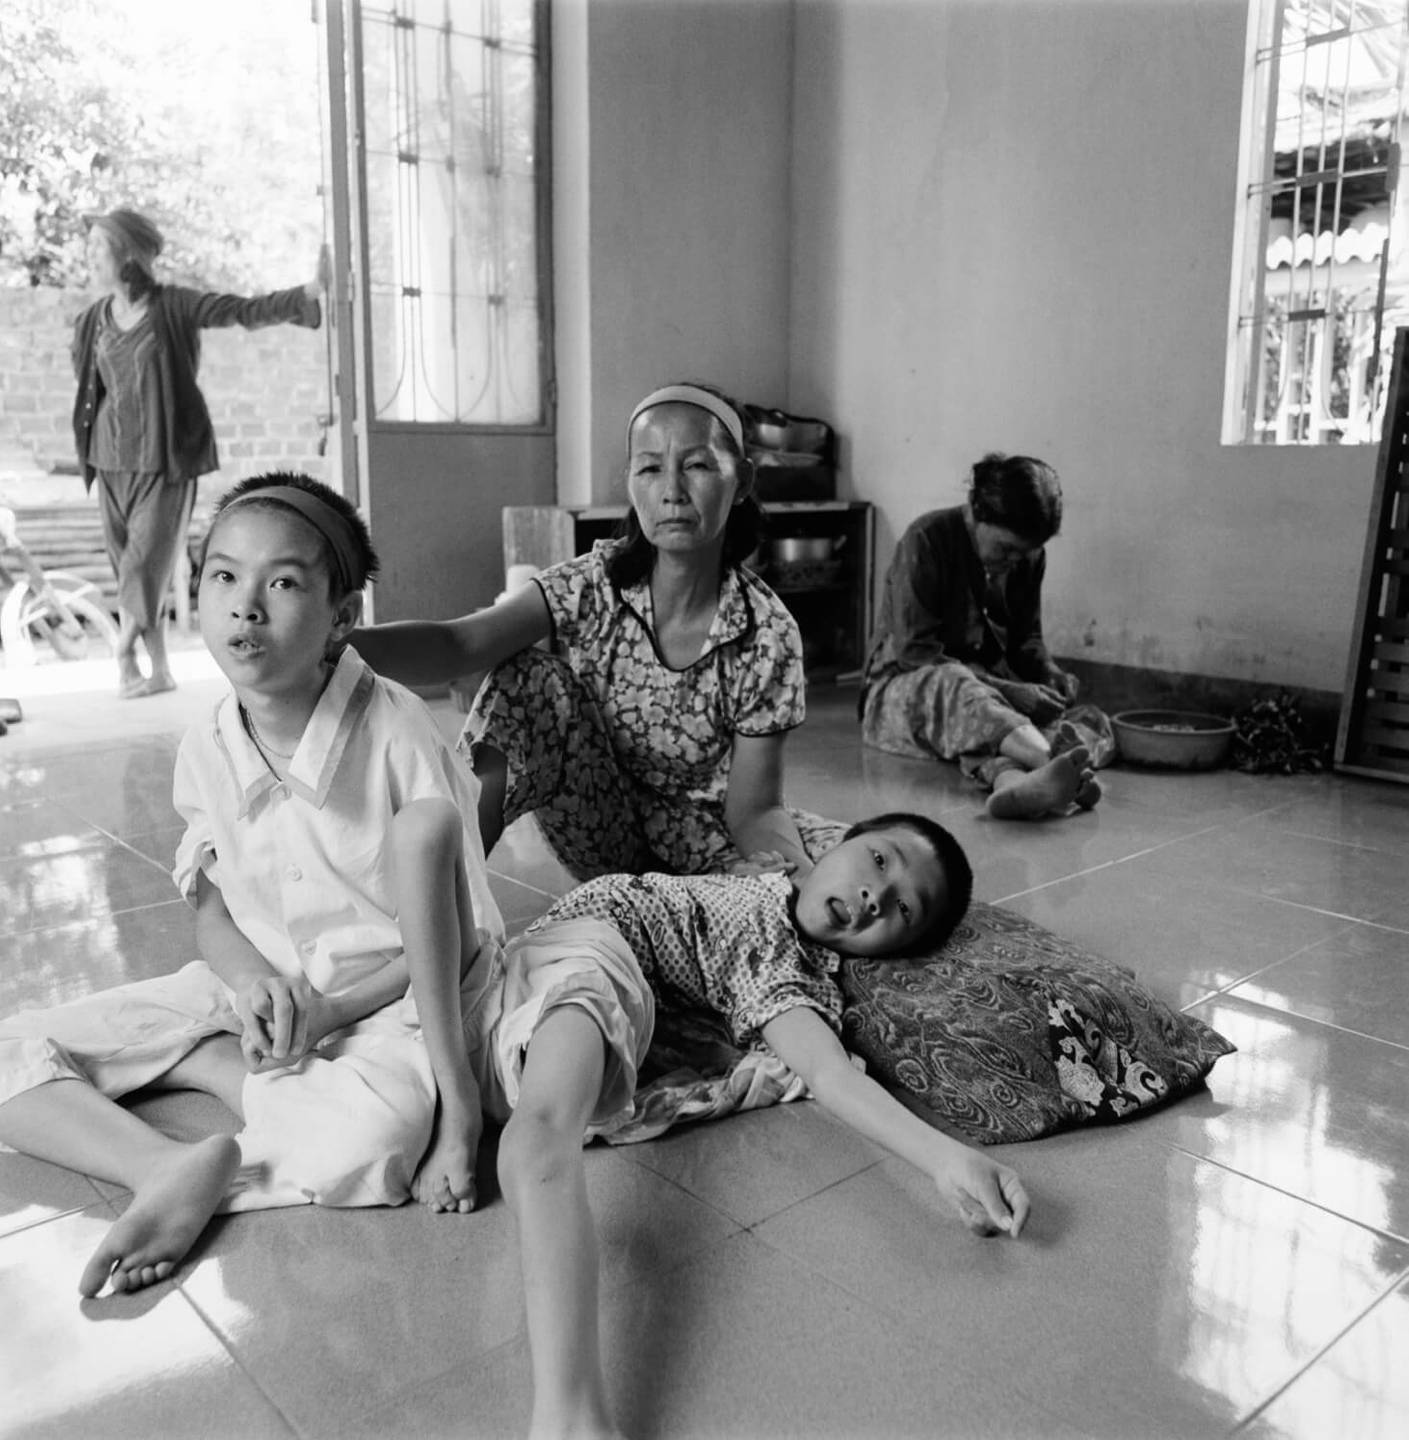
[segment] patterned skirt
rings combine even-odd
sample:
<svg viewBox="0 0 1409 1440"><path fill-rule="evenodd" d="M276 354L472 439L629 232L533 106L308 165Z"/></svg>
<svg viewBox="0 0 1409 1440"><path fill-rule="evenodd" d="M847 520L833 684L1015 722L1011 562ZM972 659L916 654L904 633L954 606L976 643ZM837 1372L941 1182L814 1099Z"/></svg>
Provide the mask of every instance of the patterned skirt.
<svg viewBox="0 0 1409 1440"><path fill-rule="evenodd" d="M863 742L870 747L905 756L957 760L963 773L985 789L991 789L998 773L1024 767L998 752L1002 741L1011 732L1032 721L1015 709L987 679L982 668L946 663L898 673L873 683L866 694L862 716ZM1058 731L1066 724L1090 751L1095 769L1111 764L1116 752L1114 733L1108 717L1096 706L1078 703L1039 729L1055 749L1070 748L1069 731L1059 736Z"/></svg>
<svg viewBox="0 0 1409 1440"><path fill-rule="evenodd" d="M626 770L615 752L608 727L596 698L566 662L539 649L527 649L492 670L478 691L458 744L472 765L482 746L500 751L508 762L504 824L531 813L556 856L579 880L612 872L694 874L720 870L741 857L725 823L723 795L716 801L654 792ZM838 823L790 807L808 854L815 859L839 839Z"/></svg>

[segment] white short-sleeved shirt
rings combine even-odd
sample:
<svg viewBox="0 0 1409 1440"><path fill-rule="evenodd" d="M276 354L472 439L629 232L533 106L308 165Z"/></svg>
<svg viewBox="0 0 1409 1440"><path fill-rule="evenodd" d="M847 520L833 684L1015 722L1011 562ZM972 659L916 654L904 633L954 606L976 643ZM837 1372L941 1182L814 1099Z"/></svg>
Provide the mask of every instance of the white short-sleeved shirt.
<svg viewBox="0 0 1409 1440"><path fill-rule="evenodd" d="M191 727L182 740L175 767L174 803L188 825L177 851L173 877L182 894L193 899L198 870L217 886L235 923L274 968L287 976L303 973L318 992L336 997L400 955L402 947L386 847L391 821L410 802L428 797L452 800L463 817L465 868L478 926L501 938L504 927L490 889L477 819L478 782L445 742L424 703L404 687L375 675L351 648L345 648L281 783L242 725L234 692L221 699L210 719Z"/></svg>
<svg viewBox="0 0 1409 1440"><path fill-rule="evenodd" d="M630 946L661 1007L701 1006L722 1015L740 1047L755 1044L765 1024L800 1005L814 1010L837 1032L844 1002L836 975L841 961L834 951L801 937L794 924L791 880L779 874L673 876L651 872L643 875L612 874L588 881L562 896L525 934L529 936L560 921L592 917L610 923Z"/></svg>

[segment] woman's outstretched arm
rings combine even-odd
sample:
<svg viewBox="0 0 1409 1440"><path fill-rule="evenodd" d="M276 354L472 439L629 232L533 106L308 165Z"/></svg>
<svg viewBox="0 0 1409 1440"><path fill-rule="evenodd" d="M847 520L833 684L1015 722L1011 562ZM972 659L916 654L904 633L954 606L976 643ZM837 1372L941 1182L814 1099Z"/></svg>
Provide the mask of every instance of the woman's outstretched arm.
<svg viewBox="0 0 1409 1440"><path fill-rule="evenodd" d="M486 670L551 635L551 615L538 585L528 584L489 607L449 621L401 621L355 629L348 641L374 670L408 686L430 686L448 683L460 677Z"/></svg>

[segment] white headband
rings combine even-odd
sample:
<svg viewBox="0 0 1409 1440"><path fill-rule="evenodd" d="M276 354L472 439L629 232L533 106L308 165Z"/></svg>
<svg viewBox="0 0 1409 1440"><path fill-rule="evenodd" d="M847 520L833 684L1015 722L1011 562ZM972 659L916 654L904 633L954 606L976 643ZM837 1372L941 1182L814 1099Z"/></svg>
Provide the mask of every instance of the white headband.
<svg viewBox="0 0 1409 1440"><path fill-rule="evenodd" d="M665 386L651 393L638 403L631 415L627 425L628 443L631 430L639 416L647 409L664 403L686 403L706 410L722 423L734 441L741 457L747 454L744 439L743 422L738 412L731 404L708 390L689 384Z"/></svg>

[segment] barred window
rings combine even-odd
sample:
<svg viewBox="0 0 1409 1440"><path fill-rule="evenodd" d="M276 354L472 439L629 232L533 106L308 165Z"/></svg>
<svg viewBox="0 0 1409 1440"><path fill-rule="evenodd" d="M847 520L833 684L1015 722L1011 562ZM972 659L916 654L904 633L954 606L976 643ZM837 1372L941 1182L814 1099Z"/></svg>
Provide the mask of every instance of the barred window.
<svg viewBox="0 0 1409 1440"><path fill-rule="evenodd" d="M369 329L375 417L380 421L499 426L542 424L545 411L546 335L541 220L547 171L540 154L546 114L540 4L532 0L364 0L358 7L362 61L364 223L368 240Z"/></svg>
<svg viewBox="0 0 1409 1440"><path fill-rule="evenodd" d="M1395 328L1409 323L1409 220L1401 213L1398 183L1409 32L1409 0L1251 0L1223 435L1225 443L1319 444L1377 442L1382 418Z"/></svg>

